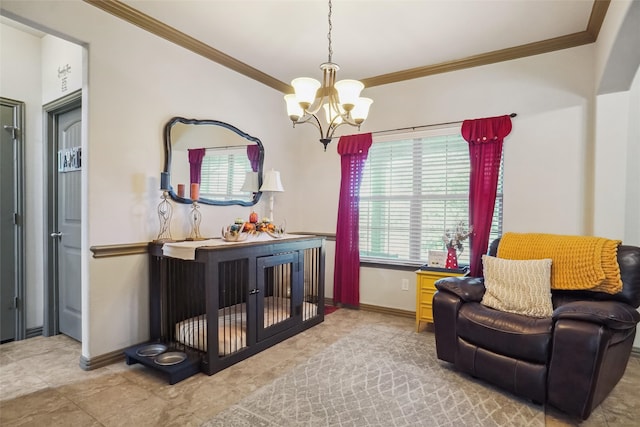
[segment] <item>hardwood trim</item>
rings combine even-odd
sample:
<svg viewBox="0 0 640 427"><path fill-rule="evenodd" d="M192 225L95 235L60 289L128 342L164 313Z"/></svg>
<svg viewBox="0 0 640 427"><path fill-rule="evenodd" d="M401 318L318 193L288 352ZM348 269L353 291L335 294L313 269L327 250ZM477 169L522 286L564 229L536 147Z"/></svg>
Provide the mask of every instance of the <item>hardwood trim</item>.
<svg viewBox="0 0 640 427"><path fill-rule="evenodd" d="M416 315L416 311L411 311L380 306L365 304L360 304L359 308L364 311L386 314L415 319Z"/></svg>
<svg viewBox="0 0 640 427"><path fill-rule="evenodd" d="M88 371L100 368L109 365L122 362L125 358L123 349L104 354L96 357L88 358L84 356L80 357L79 365L82 370Z"/></svg>
<svg viewBox="0 0 640 427"><path fill-rule="evenodd" d="M361 79L366 87L378 86L438 74L506 61L579 46L591 43L596 41L611 0L594 0L589 22L585 31L574 33L536 42L494 51L432 65L428 65ZM117 0L83 0L88 3L154 34L270 87L284 93L293 93L292 88L287 84L224 53Z"/></svg>
<svg viewBox="0 0 640 427"><path fill-rule="evenodd" d="M461 59L444 62L438 64L419 67L367 78L361 80L366 88L387 84L438 74L480 66L531 56L583 45L594 41L591 35L586 31L576 33L536 42L472 56Z"/></svg>
<svg viewBox="0 0 640 427"><path fill-rule="evenodd" d="M380 306L365 304L360 304L358 308L356 308L349 306L345 306L338 304L337 306L342 308L349 309L359 309L365 311L392 315L414 319L415 319L416 315L416 311L411 311ZM325 306L333 306L335 305L332 298L325 297L324 302Z"/></svg>
<svg viewBox="0 0 640 427"><path fill-rule="evenodd" d="M591 34L594 42L597 40L600 31L607 12L608 8L610 4L610 0L595 0L587 27L586 31Z"/></svg>
<svg viewBox="0 0 640 427"><path fill-rule="evenodd" d="M140 11L117 0L84 0L85 2L154 34L239 73L284 93L292 93L291 87L287 84L222 52Z"/></svg>
<svg viewBox="0 0 640 427"><path fill-rule="evenodd" d="M89 247L92 253L94 258L99 258L123 256L148 253L148 242L143 242L139 243L121 244L95 246Z"/></svg>

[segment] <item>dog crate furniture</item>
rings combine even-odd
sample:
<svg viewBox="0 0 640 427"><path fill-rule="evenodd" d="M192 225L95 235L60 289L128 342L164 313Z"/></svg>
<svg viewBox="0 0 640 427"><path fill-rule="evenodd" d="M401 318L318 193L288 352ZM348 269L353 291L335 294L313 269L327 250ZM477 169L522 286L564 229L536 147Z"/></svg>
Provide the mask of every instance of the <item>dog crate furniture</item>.
<svg viewBox="0 0 640 427"><path fill-rule="evenodd" d="M211 375L319 323L324 320L324 237L288 235L285 238L237 243L224 242L216 239L200 243L207 246L198 247L183 259L170 256L182 253L178 245L163 248L162 244L150 243L150 341L127 349L125 353L128 364L141 363L164 374L172 384L200 371ZM152 344L162 344L170 351L184 352L188 357L183 362L167 366L156 363L153 358L138 353Z"/></svg>

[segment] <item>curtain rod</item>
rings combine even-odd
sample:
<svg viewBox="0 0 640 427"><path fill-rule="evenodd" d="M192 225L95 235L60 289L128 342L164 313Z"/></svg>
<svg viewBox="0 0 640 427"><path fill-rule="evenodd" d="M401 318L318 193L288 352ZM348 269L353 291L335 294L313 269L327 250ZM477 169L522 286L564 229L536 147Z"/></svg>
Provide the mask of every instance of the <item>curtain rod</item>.
<svg viewBox="0 0 640 427"><path fill-rule="evenodd" d="M418 129L431 127L449 125L463 123L463 121L454 121L452 122L445 122L441 123L424 125L409 127L400 128L385 130L375 131L371 132L372 135L376 134L392 132L407 131L414 131ZM512 113L508 115L512 118L517 117L517 113Z"/></svg>

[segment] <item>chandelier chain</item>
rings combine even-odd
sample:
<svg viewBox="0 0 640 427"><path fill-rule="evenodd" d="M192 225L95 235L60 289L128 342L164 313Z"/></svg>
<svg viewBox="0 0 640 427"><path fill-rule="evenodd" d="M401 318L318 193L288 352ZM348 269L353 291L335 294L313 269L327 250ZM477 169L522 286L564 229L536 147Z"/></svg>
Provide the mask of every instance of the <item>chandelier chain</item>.
<svg viewBox="0 0 640 427"><path fill-rule="evenodd" d="M332 29L332 22L331 18L332 14L332 4L331 0L329 0L329 7L328 18L329 30L327 35L328 41L328 62L331 63L332 61L332 56L333 52L332 47L332 41L331 37Z"/></svg>

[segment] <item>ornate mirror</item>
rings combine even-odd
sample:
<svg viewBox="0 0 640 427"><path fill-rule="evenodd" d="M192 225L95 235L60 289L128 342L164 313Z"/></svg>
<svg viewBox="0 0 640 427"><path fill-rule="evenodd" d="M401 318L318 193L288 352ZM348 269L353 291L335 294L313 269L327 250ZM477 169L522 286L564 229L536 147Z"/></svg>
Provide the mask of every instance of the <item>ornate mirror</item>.
<svg viewBox="0 0 640 427"><path fill-rule="evenodd" d="M233 205L251 206L258 202L261 194L258 189L262 183L264 151L261 141L257 138L249 135L229 124L214 120L199 120L174 117L166 124L164 129L165 155L164 172L169 173L170 178L169 193L176 202L191 203L190 192L190 183L199 183L199 193L198 202L213 205Z"/></svg>

